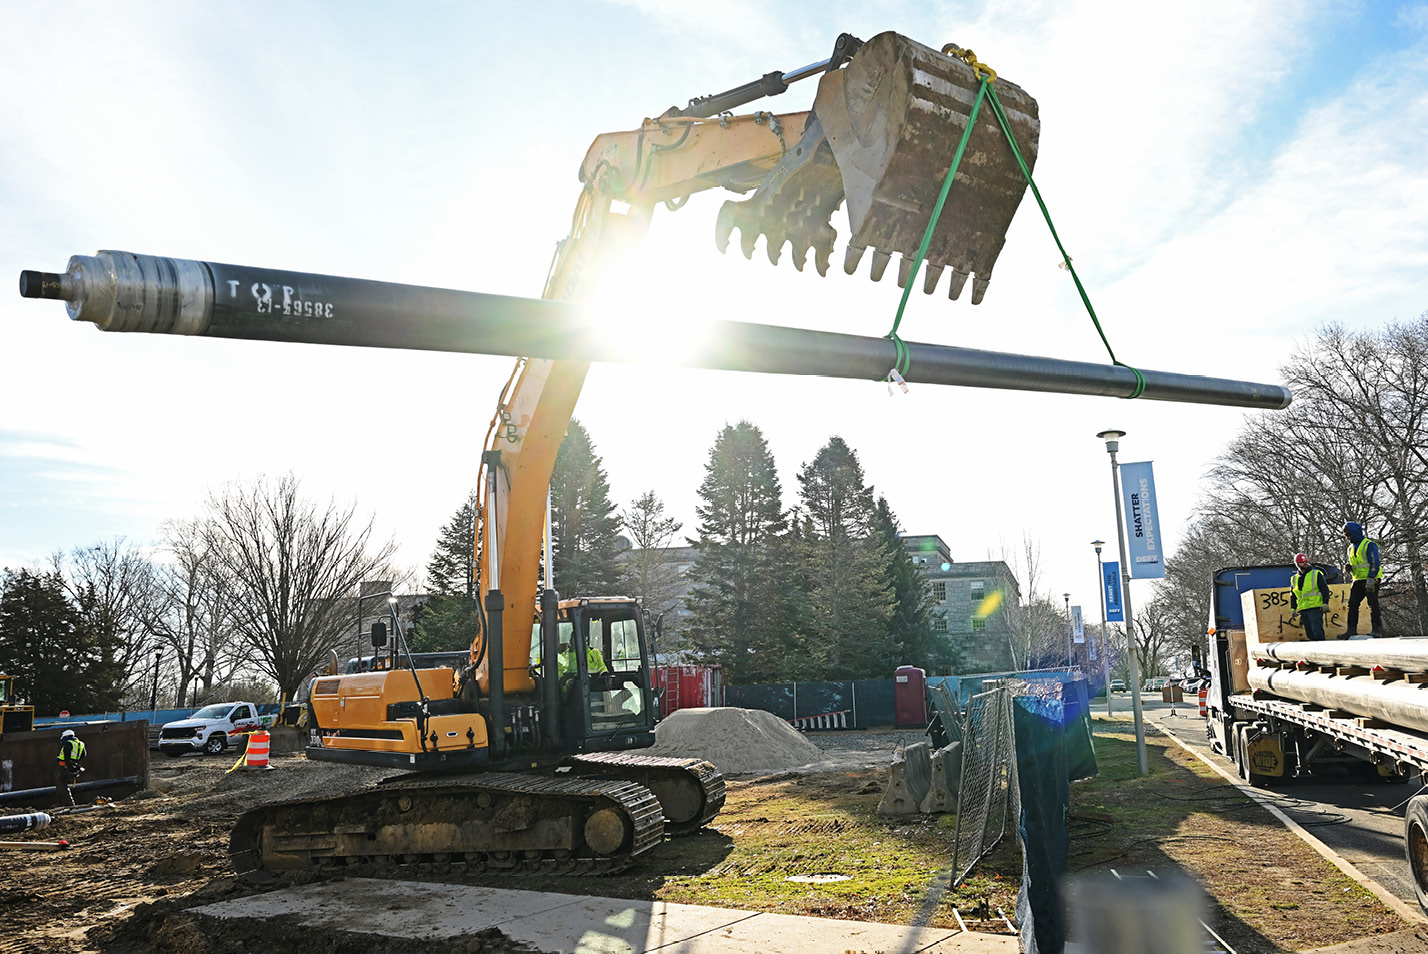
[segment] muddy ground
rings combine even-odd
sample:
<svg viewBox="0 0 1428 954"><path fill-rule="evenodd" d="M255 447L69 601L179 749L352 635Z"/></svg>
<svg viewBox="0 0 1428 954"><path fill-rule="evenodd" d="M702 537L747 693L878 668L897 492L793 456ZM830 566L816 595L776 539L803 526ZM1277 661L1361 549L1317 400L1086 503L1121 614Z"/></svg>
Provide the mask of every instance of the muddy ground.
<svg viewBox="0 0 1428 954"><path fill-rule="evenodd" d="M260 891L236 879L227 857L228 833L237 814L260 802L355 787L383 772L275 754L273 771L224 773L233 762L229 757L156 758L149 790L102 808L62 817L46 830L13 837L70 842L63 852L0 852L0 954L87 954L91 952L205 954L260 950L268 954L389 951L393 942L361 935L304 932L271 922L217 921L184 913L191 906ZM550 889L570 893L667 900L895 923L953 924L960 916L974 929L1007 932L1021 866L1014 838L1007 839L960 889L942 894L946 878L922 859L950 854L950 825L936 818L889 819L874 812L893 746L921 738L917 732L842 732L810 735L828 757L813 771L731 779L728 804L709 832L665 843L633 870L612 878L563 878ZM1160 735L1149 739L1153 776L1133 778L1133 746L1124 723L1097 724L1100 778L1072 786L1072 870L1180 868L1198 879L1212 897L1210 920L1241 954L1305 949L1401 930L1405 925L1257 809ZM877 844L884 860L903 855L918 877L864 891L776 894L759 886L780 882L799 863L824 869L833 847ZM442 946L444 953L525 951L492 929ZM442 877L502 887L539 888L528 879Z"/></svg>

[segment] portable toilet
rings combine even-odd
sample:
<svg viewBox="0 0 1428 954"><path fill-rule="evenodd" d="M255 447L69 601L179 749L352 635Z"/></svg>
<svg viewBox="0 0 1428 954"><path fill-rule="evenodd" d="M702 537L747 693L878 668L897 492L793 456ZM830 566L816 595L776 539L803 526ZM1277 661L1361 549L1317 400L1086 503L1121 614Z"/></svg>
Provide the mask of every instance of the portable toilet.
<svg viewBox="0 0 1428 954"><path fill-rule="evenodd" d="M911 666L902 666L895 671L894 684L894 703L895 723L896 727L922 727L928 724L926 704L926 675L924 670Z"/></svg>

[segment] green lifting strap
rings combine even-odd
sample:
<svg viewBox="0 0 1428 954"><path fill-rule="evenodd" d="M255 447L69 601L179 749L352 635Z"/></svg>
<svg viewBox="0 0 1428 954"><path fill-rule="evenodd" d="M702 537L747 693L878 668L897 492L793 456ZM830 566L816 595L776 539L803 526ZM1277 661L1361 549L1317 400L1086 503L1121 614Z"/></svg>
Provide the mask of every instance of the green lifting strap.
<svg viewBox="0 0 1428 954"><path fill-rule="evenodd" d="M983 73L976 98L905 285L892 328L887 336L894 342L897 358L896 370L904 377L908 375L909 351L897 334L909 296L964 153L984 96L989 92L992 110L1047 223L1048 227L1096 330L1114 365L1127 368L1135 374L1136 385L1126 399L1139 398L1145 391L1145 380L1140 370L1117 359L1101 326L1087 294L1055 229L1046 206L1015 140L1009 121L992 85L995 76Z"/></svg>
<svg viewBox="0 0 1428 954"><path fill-rule="evenodd" d="M973 129L975 121L986 93L990 86L988 77L984 76L981 82L966 125L955 152L947 175L945 179L904 287L892 328L886 337L891 338L896 346L898 373L906 377L908 370L908 350L897 334L898 329L915 280L930 244L931 238L944 206Z"/></svg>

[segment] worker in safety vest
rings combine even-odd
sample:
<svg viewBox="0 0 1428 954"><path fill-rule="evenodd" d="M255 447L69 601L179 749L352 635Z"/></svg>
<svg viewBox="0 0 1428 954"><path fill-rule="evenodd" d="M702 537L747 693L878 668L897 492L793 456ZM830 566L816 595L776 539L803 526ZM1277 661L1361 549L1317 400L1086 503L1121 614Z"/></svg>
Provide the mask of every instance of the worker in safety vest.
<svg viewBox="0 0 1428 954"><path fill-rule="evenodd" d="M572 645L566 644L558 655L557 660L558 677L576 673L576 657ZM586 649L587 671L592 674L609 671L599 649L592 645Z"/></svg>
<svg viewBox="0 0 1428 954"><path fill-rule="evenodd" d="M1325 639L1323 613L1331 594L1325 573L1310 563L1306 554L1298 553L1294 558L1297 571L1290 579L1290 607L1303 623L1307 638L1312 641L1321 641Z"/></svg>
<svg viewBox="0 0 1428 954"><path fill-rule="evenodd" d="M75 805L72 787L84 770L81 763L86 754L85 746L72 729L67 729L62 732L58 760L56 780L56 794L61 804Z"/></svg>
<svg viewBox="0 0 1428 954"><path fill-rule="evenodd" d="M1378 595L1379 582L1383 575L1380 550L1375 540L1367 538L1361 525L1353 521L1347 521L1342 529L1348 544L1346 569L1352 580L1349 598L1347 622L1347 634L1351 639L1357 632L1359 605L1367 598L1370 612L1371 636L1381 635L1381 617Z"/></svg>

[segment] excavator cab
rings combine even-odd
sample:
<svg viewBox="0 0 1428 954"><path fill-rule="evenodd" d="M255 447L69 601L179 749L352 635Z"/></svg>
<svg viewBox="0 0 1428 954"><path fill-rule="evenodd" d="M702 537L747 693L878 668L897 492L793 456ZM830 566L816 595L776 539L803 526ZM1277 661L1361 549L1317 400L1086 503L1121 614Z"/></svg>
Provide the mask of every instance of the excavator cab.
<svg viewBox="0 0 1428 954"><path fill-rule="evenodd" d="M557 648L555 674L558 686L560 734L570 752L579 752L627 749L632 747L632 733L652 733L654 721L648 645L646 640L642 607L636 602L621 598L561 601L554 637ZM535 625L531 653L531 671L540 678L546 677L541 662L540 620Z"/></svg>

